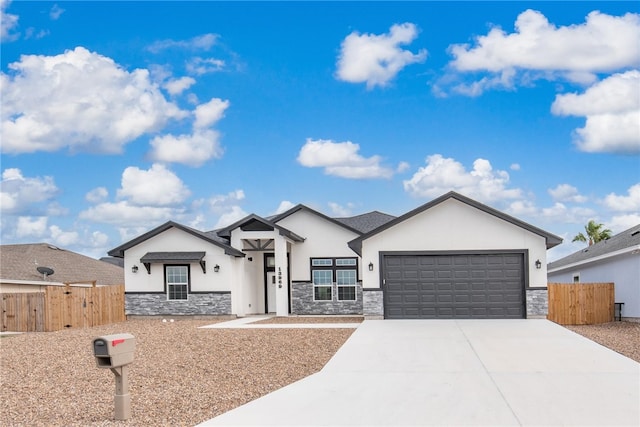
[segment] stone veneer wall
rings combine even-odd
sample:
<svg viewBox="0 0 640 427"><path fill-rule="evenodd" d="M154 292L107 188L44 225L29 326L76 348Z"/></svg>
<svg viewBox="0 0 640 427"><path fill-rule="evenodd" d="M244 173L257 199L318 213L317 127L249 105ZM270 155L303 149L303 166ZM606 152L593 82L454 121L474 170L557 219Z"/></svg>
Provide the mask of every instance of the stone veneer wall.
<svg viewBox="0 0 640 427"><path fill-rule="evenodd" d="M383 293L381 289L365 289L363 292L363 315L371 317L380 317L384 316Z"/></svg>
<svg viewBox="0 0 640 427"><path fill-rule="evenodd" d="M543 317L546 318L548 311L548 292L547 288L526 288L526 304L527 318Z"/></svg>
<svg viewBox="0 0 640 427"><path fill-rule="evenodd" d="M167 293L125 293L125 315L132 315L148 316L161 315L231 315L231 292L217 292L215 293L189 293L187 301L167 301Z"/></svg>
<svg viewBox="0 0 640 427"><path fill-rule="evenodd" d="M291 287L292 289L292 314L305 315L361 315L363 312L363 294L361 284L356 284L356 301L337 301L337 285L333 284L333 301L313 301L313 284L310 282L293 282Z"/></svg>

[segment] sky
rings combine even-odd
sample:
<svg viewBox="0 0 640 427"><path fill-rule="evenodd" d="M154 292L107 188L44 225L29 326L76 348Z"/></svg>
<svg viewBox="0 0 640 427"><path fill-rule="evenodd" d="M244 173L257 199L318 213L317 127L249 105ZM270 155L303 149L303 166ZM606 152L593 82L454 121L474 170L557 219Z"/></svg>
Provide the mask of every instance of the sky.
<svg viewBox="0 0 640 427"><path fill-rule="evenodd" d="M301 203L332 217L347 217L376 210L398 216L453 190L564 238L564 243L548 252L549 262L583 248L584 243L570 242L591 218L617 234L640 222L640 2L213 2L127 1L41 2L1 0L1 244L46 243L97 258L125 242L169 220L205 231L228 225L250 214L269 216Z"/></svg>

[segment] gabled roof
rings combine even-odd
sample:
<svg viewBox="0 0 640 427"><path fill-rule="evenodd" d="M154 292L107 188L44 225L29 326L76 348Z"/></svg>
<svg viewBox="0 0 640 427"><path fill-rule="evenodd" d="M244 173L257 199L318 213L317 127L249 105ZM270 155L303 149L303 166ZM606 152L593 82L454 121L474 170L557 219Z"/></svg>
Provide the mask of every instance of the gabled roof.
<svg viewBox="0 0 640 427"><path fill-rule="evenodd" d="M244 257L245 254L220 240L214 238L208 234L183 225L172 221L169 221L141 235L134 239L129 241L109 251L108 255L115 257L124 257L124 252L129 249L171 228L176 228L199 238L207 242L224 249L225 254L238 257Z"/></svg>
<svg viewBox="0 0 640 427"><path fill-rule="evenodd" d="M357 234L362 234L362 232L351 225L347 223L334 218L332 218L306 206L301 204L299 204L283 213L274 216L270 220L276 223L293 214L299 211L305 211L311 213L339 226L347 229Z"/></svg>
<svg viewBox="0 0 640 427"><path fill-rule="evenodd" d="M601 241L565 257L548 264L548 271L557 270L570 265L578 265L613 256L617 254L631 252L635 250L640 251L640 224L637 225L606 240Z"/></svg>
<svg viewBox="0 0 640 427"><path fill-rule="evenodd" d="M348 243L349 247L354 250L357 254L361 255L362 249L362 242L367 239L404 221L429 209L450 199L454 199L522 228L545 238L547 249L554 247L562 242L562 238L540 229L495 209L452 191L441 196L413 210L382 225L377 228L366 233Z"/></svg>
<svg viewBox="0 0 640 427"><path fill-rule="evenodd" d="M96 285L115 285L124 284L124 271L121 267L73 252L46 243L26 244L0 245L0 277L3 281L16 280L32 282L50 282L63 283L96 281ZM46 267L52 269L54 273L46 277L35 269L38 267Z"/></svg>
<svg viewBox="0 0 640 427"><path fill-rule="evenodd" d="M361 233L367 233L389 222L397 217L377 211L373 211L371 212L351 217L335 218L335 220L344 224L353 229L357 230Z"/></svg>
<svg viewBox="0 0 640 427"><path fill-rule="evenodd" d="M232 230L239 228L249 231L261 231L259 230L269 231L278 230L279 234L293 241L299 242L303 242L305 239L293 232L269 220L254 214L252 214L224 228L217 231L218 236L223 237L230 237Z"/></svg>

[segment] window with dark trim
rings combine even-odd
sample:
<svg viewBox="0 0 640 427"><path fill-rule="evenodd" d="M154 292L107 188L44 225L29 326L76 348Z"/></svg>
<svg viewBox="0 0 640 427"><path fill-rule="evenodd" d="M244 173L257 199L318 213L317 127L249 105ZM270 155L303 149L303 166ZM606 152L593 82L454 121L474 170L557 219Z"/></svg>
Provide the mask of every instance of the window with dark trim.
<svg viewBox="0 0 640 427"><path fill-rule="evenodd" d="M167 299L171 301L180 300L188 300L189 278L189 265L165 265L165 275L167 295Z"/></svg>
<svg viewBox="0 0 640 427"><path fill-rule="evenodd" d="M311 276L313 285L314 301L333 301L334 286L335 284L338 301L355 301L357 298L356 291L357 277L357 258L311 258Z"/></svg>

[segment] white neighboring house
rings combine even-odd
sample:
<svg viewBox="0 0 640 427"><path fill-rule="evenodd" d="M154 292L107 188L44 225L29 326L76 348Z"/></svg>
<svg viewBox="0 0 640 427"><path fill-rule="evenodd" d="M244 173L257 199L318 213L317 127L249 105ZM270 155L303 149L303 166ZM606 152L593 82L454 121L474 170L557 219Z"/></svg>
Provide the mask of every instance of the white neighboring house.
<svg viewBox="0 0 640 427"><path fill-rule="evenodd" d="M340 315L353 314L389 318L520 318L545 316L547 312L546 250L561 243L561 238L457 193L450 192L399 217L374 212L349 218L331 218L301 204L283 213L269 218L251 215L223 229L203 232L170 221L110 251L109 256L124 258L127 315L238 315L273 313L279 316L296 315Z"/></svg>
<svg viewBox="0 0 640 427"><path fill-rule="evenodd" d="M615 290L615 302L624 303L621 312L623 320L640 321L640 224L633 227L606 240L598 242L559 260L554 261L548 265L548 277L550 283L606 283L613 282Z"/></svg>

